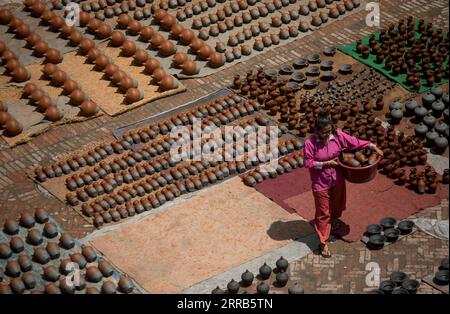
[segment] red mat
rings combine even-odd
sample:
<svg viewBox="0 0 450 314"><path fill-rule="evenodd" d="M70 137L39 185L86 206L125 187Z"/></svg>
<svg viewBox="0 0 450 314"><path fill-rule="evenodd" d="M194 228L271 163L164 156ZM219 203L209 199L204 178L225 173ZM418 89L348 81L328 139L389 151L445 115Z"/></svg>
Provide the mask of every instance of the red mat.
<svg viewBox="0 0 450 314"><path fill-rule="evenodd" d="M419 195L403 186L398 186L390 179L383 175L378 174L373 181L363 184L354 184L347 182L347 208L341 218L342 228L336 232L345 241L352 242L360 239L368 224L377 223L384 217L388 216L403 220L424 208L432 207L440 204L441 199L448 198L448 185L441 185L437 193L433 195L429 194ZM291 172L280 176L275 179L268 179L259 184L254 188L261 193L291 213L296 212L305 219L312 221L314 217L315 209L313 196L311 190L311 183L308 169L298 168Z"/></svg>

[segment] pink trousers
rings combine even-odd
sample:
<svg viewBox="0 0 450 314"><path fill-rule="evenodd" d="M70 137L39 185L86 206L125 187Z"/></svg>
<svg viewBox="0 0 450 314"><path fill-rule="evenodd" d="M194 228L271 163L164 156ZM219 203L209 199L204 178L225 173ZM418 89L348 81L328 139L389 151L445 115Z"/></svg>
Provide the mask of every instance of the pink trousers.
<svg viewBox="0 0 450 314"><path fill-rule="evenodd" d="M340 218L346 207L346 189L345 180L340 180L337 185L327 190L319 191L313 191L315 202L316 211L315 214L315 228L320 240L320 243L325 243L329 239L331 231L331 219L335 219Z"/></svg>

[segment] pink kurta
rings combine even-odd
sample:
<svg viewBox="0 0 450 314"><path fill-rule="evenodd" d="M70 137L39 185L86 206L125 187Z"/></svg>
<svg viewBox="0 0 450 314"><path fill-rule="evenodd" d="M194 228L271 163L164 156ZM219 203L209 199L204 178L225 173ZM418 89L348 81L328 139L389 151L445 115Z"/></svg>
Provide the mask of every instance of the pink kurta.
<svg viewBox="0 0 450 314"><path fill-rule="evenodd" d="M323 162L338 158L339 154L345 149L356 150L362 149L370 146L371 142L358 139L340 130L336 130L335 134L330 135L330 138L327 144L323 144L317 136L313 134L304 143L304 166L309 169L312 183L312 188L315 192L327 190L335 186L339 181L343 180L342 174L339 167L323 167Z"/></svg>

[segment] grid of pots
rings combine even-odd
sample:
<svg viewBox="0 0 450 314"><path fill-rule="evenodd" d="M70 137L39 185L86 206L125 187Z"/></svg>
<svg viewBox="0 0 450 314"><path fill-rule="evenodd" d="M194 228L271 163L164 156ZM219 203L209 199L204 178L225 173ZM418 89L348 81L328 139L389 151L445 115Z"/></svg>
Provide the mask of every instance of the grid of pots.
<svg viewBox="0 0 450 314"><path fill-rule="evenodd" d="M428 157L427 152L424 148L424 141L420 138L409 136L405 136L402 132L398 132L397 127L390 125L386 130L382 125L381 120L376 120L373 115L369 115L366 119L361 116L357 116L354 120L350 118L344 125L343 130L356 137L376 143L379 148L383 150L384 155L382 160L378 164L378 169L381 174L385 175L394 181L396 185L405 186L419 194L427 193L432 194L436 193L439 184L448 184L448 170L445 170L442 176L438 175L433 167L427 164Z"/></svg>
<svg viewBox="0 0 450 314"><path fill-rule="evenodd" d="M171 144L169 139L170 135L170 131L173 127L183 125L190 126L195 119L210 120L217 123L215 117L222 118L218 121L227 123L235 120L243 114L250 114L260 109L256 102L251 101L245 102L243 98L236 95L230 95L221 99L217 99L211 103L197 107L181 113L169 119L138 128L128 132L124 136L122 140L117 140L107 143L98 145L84 153L75 154L63 161L58 162L45 166L40 166L35 169L34 174L35 179L40 182L44 182L48 179L58 177L97 166L103 161L102 168L107 167L105 160L112 155L120 155L127 151L133 150L133 144L149 143L151 146L149 154L153 157L168 151L167 144ZM138 149L137 153L144 153ZM243 108L238 105L244 105ZM97 169L93 169L95 173ZM100 176L97 172L96 176Z"/></svg>
<svg viewBox="0 0 450 314"><path fill-rule="evenodd" d="M364 58L368 58L371 54L376 56L376 62L383 64L385 69L391 72L392 75L397 76L401 74L407 74L406 83L418 91L424 83L428 86L432 87L436 83L441 82L443 78L448 78L448 74L449 68L447 64L444 70L444 64L448 59L448 49L449 44L448 39L442 29L435 29L431 21L425 22L425 19L420 19L416 29L413 15L406 19L402 19L396 24L391 24L388 29L382 30L378 36L371 35L369 41L369 45L364 45L360 39L356 44L356 49Z"/></svg>
<svg viewBox="0 0 450 314"><path fill-rule="evenodd" d="M317 27L328 21L328 17L336 18L343 14L347 11L359 6L359 1L348 0L343 3L339 3L313 16L310 22L302 20L297 24L292 24L292 22L297 20L301 15L306 16L320 8L324 8L332 3L334 0L323 0L311 1L306 5L300 6L299 10L291 10L283 12L278 16L272 16L270 23L256 21L275 12L280 12L280 9L296 2L296 0L277 0L267 2L257 7L249 9L248 7L249 3L244 0L241 0L236 2L228 3L215 12L193 19L192 24L192 29L198 29L198 37L206 41L211 37L216 37L237 28L241 29L229 36L227 42L217 41L215 46L216 51L224 53L226 62L232 62L244 56L250 55L253 50L261 51L273 45L278 45L281 40L298 37L299 32L306 32L310 30L310 24ZM179 11L182 21L187 18L185 12ZM253 45L244 43L255 37ZM271 27L277 30L269 34L268 32ZM238 14L239 10L245 12ZM189 16L192 16L192 12L189 12ZM254 24L249 24L253 20ZM332 12L338 12L337 15ZM230 47L227 51L227 46Z"/></svg>
<svg viewBox="0 0 450 314"><path fill-rule="evenodd" d="M370 292L372 294L416 294L419 287L420 287L420 283L418 280L409 278L409 277L406 273L399 271L391 273L389 280L385 280L380 283L379 288Z"/></svg>
<svg viewBox="0 0 450 314"><path fill-rule="evenodd" d="M447 286L448 288L449 282L449 260L448 256L442 260L439 266L439 268L434 275L433 280L433 282L439 286Z"/></svg>
<svg viewBox="0 0 450 314"><path fill-rule="evenodd" d="M233 279L228 283L225 290L218 286L212 290L211 294L250 294L252 293L261 294L280 293L282 288L288 286L288 294L304 294L304 287L298 282L291 282L288 272L289 263L282 255L276 262L276 267L272 269L266 262L259 269L258 274L254 274L248 270L242 273L240 282Z"/></svg>
<svg viewBox="0 0 450 314"><path fill-rule="evenodd" d="M245 154L246 148L242 147L242 154L244 161L220 161L184 162L177 165L168 161L169 157L163 157L158 160L154 160L108 176L82 188L78 189L67 198L71 205L75 206L81 203L82 213L88 217L92 217L95 226L100 227L106 223L116 222L120 220L161 206L184 194L196 191L217 183L229 177L249 170L272 158L286 151L288 146L285 141L275 151L267 152L262 156L258 156L259 159L250 159L249 156L257 151L251 149L251 145L244 143L248 150ZM223 160L231 160L227 156L223 155Z"/></svg>
<svg viewBox="0 0 450 314"><path fill-rule="evenodd" d="M382 249L387 243L391 243L397 241L400 237L405 236L409 234L413 231L414 225L413 221L407 220L403 220L397 223L397 219L390 217L384 217L379 224L372 224L368 225L362 241L366 244L369 249L376 250Z"/></svg>
<svg viewBox="0 0 450 314"><path fill-rule="evenodd" d="M259 69L256 73L252 70L243 77L235 75L232 88L239 94L251 99L255 99L262 105L262 109L282 123L287 125L288 129L297 136L304 137L313 132L313 126L317 112L323 109L331 112L333 121L337 123L362 114L370 115L375 111L381 111L384 107L383 95L387 90L391 90L395 85L385 79L382 75L371 69L364 69L356 73L345 82L327 82L326 89L320 88L314 93L310 91L298 91L301 86L294 78L295 74L301 73L306 81L306 76L302 72L294 72L294 68L305 67L311 63L320 64L320 54L313 54L306 59L298 60L291 66L280 67L280 75L276 71ZM336 50L329 48L324 54L333 55ZM291 81L283 80L286 75L291 75ZM370 101L374 98L378 99L375 104Z"/></svg>
<svg viewBox="0 0 450 314"><path fill-rule="evenodd" d="M81 6L81 10L87 13L94 13L95 18L103 21L123 14L130 14L132 11L134 19L138 20L142 20L150 17L153 12L159 9L167 10L176 8L183 5L193 0L160 0L162 1L146 0L98 0L87 3L83 3ZM69 2L69 0L63 0L63 2Z"/></svg>
<svg viewBox="0 0 450 314"><path fill-rule="evenodd" d="M33 213L23 213L18 220L6 219L0 232L0 294L86 294L138 293L133 283L127 276L122 275L91 246L81 245L67 233L63 233L44 209L38 209ZM74 270L79 269L79 278L75 278Z"/></svg>
<svg viewBox="0 0 450 314"><path fill-rule="evenodd" d="M405 116L409 117L414 116L410 121L416 124L415 131L415 136L426 140L426 145L434 154L443 154L448 147L449 131L449 97L448 92L444 92L441 86L433 87L429 92L422 94L420 102L418 102L413 98L408 100L404 105L404 109L402 104L396 101L389 106L392 107L391 112L396 111L400 114L404 110Z"/></svg>

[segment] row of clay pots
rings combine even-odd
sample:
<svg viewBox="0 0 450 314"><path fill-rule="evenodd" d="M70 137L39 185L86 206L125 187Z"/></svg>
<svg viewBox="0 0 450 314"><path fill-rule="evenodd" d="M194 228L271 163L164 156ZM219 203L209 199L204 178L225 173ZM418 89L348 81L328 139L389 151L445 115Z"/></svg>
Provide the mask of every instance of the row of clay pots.
<svg viewBox="0 0 450 314"><path fill-rule="evenodd" d="M150 178L143 182L133 185L133 187L126 187L107 196L82 205L82 209L84 214L90 217L94 215L94 223L98 228L103 224L140 213L146 210L158 207L168 201L170 201L182 194L194 191L223 179L228 176L237 173L242 173L258 164L258 161L250 162L225 162L221 163L217 166L217 162L209 163L205 161L196 163L186 167L182 167L172 168L168 171L157 174L155 178ZM82 191L79 195L71 194L66 195L68 202L73 205L78 204L77 196L84 200L88 200L88 191ZM120 174L116 174L114 181L117 183L124 182L125 178ZM120 218L116 215L117 219L110 219L113 215L112 211L119 211ZM142 174L136 173L136 179L141 178ZM137 196L142 197L138 200L132 201ZM151 166L155 171L157 167ZM206 169L211 166L216 168ZM161 165L159 169L164 169Z"/></svg>
<svg viewBox="0 0 450 314"><path fill-rule="evenodd" d="M289 263L282 255L276 262L276 268L273 269L265 263L259 268L259 274L255 277L260 281L256 286L256 294L268 294L270 289L270 282L266 282L271 278L272 273L275 274L275 280L272 284L277 288L281 288L287 285L289 279L288 271ZM240 283L233 279L228 283L225 291L218 286L212 290L211 294L238 294L241 288L249 288L254 281L255 275L248 270L242 273ZM288 291L289 294L304 294L304 288L299 282L295 282L289 286Z"/></svg>
<svg viewBox="0 0 450 314"><path fill-rule="evenodd" d="M10 137L13 137L19 135L23 130L23 125L7 111L7 108L5 104L1 103L0 106L0 130L3 130L3 135Z"/></svg>
<svg viewBox="0 0 450 314"><path fill-rule="evenodd" d="M190 18L194 15L198 15L206 11L211 7L215 7L216 3L216 0L203 0L193 5L188 5L181 9L177 10L176 16L179 21L183 21ZM237 6L237 10L240 10L241 8L248 7L249 3L251 5L255 4L258 0L240 0L237 2L232 3L233 7ZM226 3L224 6L230 7L230 4ZM225 2L225 0L220 0L219 2ZM217 14L217 12L216 12L212 14Z"/></svg>
<svg viewBox="0 0 450 314"><path fill-rule="evenodd" d="M30 27L26 24L21 19L16 17L7 9L2 9L0 14L3 18L1 22L3 24L9 24L10 27L16 35L16 38L23 39L27 41L27 45L34 50L34 54L38 57L45 56L46 61L53 63L58 63L62 62L63 57L62 53L58 50L53 48L49 48L47 43L36 33L30 30Z"/></svg>
<svg viewBox="0 0 450 314"><path fill-rule="evenodd" d="M294 169L298 167L303 167L303 152L296 152L294 154L280 158L278 161L277 167L273 168L268 168L264 167L262 168L258 168L244 176L243 181L245 185L252 187L266 179L271 178L275 178L279 175L284 173L288 173Z"/></svg>
<svg viewBox="0 0 450 314"><path fill-rule="evenodd" d="M33 83L28 83L24 86L22 97L30 99L33 104L37 107L39 111L43 112L45 119L49 121L54 122L61 120L64 116L64 112L56 106L55 102L47 93L43 91L40 87Z"/></svg>
<svg viewBox="0 0 450 314"><path fill-rule="evenodd" d="M110 144L103 144L98 146L87 154L75 156L65 161L43 167L38 167L35 171L36 178L41 182L59 175L66 174L76 171L85 166L94 166L106 157L105 153L110 154L121 154L125 150L129 150L133 141L137 144L139 140L143 141L148 138L153 139L159 134L164 135L169 134L170 130L175 124L179 125L176 119L180 120L185 125L192 123L194 119L204 118L208 111L200 111L196 107L188 112L179 114L174 119L141 128L135 131L140 135L138 140L134 134L131 134L129 141L116 141ZM227 96L223 99L217 100L212 103L218 105L217 109L226 109L242 101L243 99L233 94ZM247 105L247 111L259 109L256 103L250 102L251 108ZM211 112L211 114L219 114L216 112ZM148 152L152 153L153 149Z"/></svg>
<svg viewBox="0 0 450 314"><path fill-rule="evenodd" d="M44 182L48 179L57 177L77 171L84 167L93 166L100 162L109 155L122 153L126 150L130 150L131 146L128 142L121 140L123 141L114 141L110 143L99 145L92 150L86 153L74 155L66 160L62 161L46 166L40 166L35 169L35 177L39 182ZM103 152L107 152L106 156Z"/></svg>
<svg viewBox="0 0 450 314"><path fill-rule="evenodd" d="M9 50L4 42L0 41L0 58L6 70L5 73L10 76L14 81L19 82L24 82L30 79L31 75L29 71L21 64L16 55L13 51Z"/></svg>
<svg viewBox="0 0 450 314"><path fill-rule="evenodd" d="M200 60L208 61L208 67L217 68L224 64L225 60L221 53L213 50L210 46L201 39L195 36L192 30L186 29L181 25L176 23L176 20L171 15L164 11L157 11L154 15L155 20L165 29L170 31L170 34L178 40L184 45L189 45L192 52L196 54ZM192 60L186 60L185 64L178 65L183 69L183 74L192 75L198 73L199 70ZM155 40L152 36L152 45Z"/></svg>
<svg viewBox="0 0 450 314"><path fill-rule="evenodd" d="M93 182L104 178L113 173L124 177L126 183L130 183L147 175L152 175L156 171L158 172L169 166L173 167L177 162L173 160L165 161L166 166L162 167L159 162L157 167L152 161L148 164L144 161L156 156L170 151L174 140L170 138L167 141L161 140L145 146L138 152L129 153L128 156L120 157L115 159L109 163L101 163L92 170L87 171L79 175L73 175L66 180L66 185L69 190L73 191L79 188L84 187L87 194L92 197L95 196L95 191L90 186ZM259 125L257 121L251 120L244 122L242 127ZM298 140L291 140L297 147L299 146ZM107 188L102 184L101 188L107 193ZM91 193L85 189L90 189L94 192ZM224 133L223 140L226 140ZM98 187L100 183L97 182ZM260 124L262 122L258 120ZM100 181L105 182L106 180Z"/></svg>
<svg viewBox="0 0 450 314"><path fill-rule="evenodd" d="M198 120L208 118L209 116L213 117L217 115L222 114L224 110L232 109L236 105L242 104L244 103L244 99L234 94L230 94L220 99L217 99L210 103L191 109L187 112L183 112L165 121L161 121L142 128L138 128L124 135L124 138L131 144L141 142L145 136L145 138L150 137L150 139L154 139L159 134L163 135L168 135L172 127L183 124L184 125L191 125L196 118ZM253 101L247 101L245 105L247 112L253 112L259 110L257 103ZM240 115L239 111L234 110L230 111L231 115L228 119L237 119Z"/></svg>

